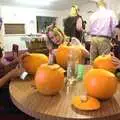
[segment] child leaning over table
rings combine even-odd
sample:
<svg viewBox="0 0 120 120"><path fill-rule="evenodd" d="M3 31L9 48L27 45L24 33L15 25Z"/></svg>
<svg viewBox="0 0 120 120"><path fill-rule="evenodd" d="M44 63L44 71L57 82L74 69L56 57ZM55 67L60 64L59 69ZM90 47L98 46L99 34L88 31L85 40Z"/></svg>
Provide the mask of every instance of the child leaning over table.
<svg viewBox="0 0 120 120"><path fill-rule="evenodd" d="M59 46L60 45L64 43L67 43L73 45L71 46L79 45L81 49L81 50L83 53L84 57L88 57L89 56L89 52L85 48L80 42L77 38L73 37L72 38L65 36L61 29L60 29L55 25L53 26L48 27L47 34L47 38L49 39L46 40L46 44L49 51L49 61L52 57L50 56L53 56L54 60L50 60L54 62L53 63L55 62L55 57L57 49Z"/></svg>

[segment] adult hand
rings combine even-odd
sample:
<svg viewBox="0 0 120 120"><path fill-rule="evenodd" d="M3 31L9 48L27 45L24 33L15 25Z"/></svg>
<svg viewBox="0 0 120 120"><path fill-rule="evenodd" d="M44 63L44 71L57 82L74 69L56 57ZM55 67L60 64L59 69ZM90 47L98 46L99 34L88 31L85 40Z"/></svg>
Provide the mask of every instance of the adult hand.
<svg viewBox="0 0 120 120"><path fill-rule="evenodd" d="M10 78L13 78L18 77L25 71L23 67L20 65L19 65L14 69L13 69L9 72L10 76Z"/></svg>
<svg viewBox="0 0 120 120"><path fill-rule="evenodd" d="M116 68L120 68L120 59L116 58L118 57L112 56L112 63L116 65Z"/></svg>

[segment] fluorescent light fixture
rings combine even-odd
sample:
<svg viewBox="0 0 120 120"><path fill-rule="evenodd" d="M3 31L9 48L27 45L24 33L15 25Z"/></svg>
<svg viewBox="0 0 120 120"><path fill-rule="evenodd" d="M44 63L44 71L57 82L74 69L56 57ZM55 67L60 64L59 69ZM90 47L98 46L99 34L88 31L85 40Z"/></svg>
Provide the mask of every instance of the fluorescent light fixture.
<svg viewBox="0 0 120 120"><path fill-rule="evenodd" d="M23 5L23 4L26 5L32 5L35 6L33 5L38 6L47 6L51 4L51 3L57 1L55 0L16 0L16 2Z"/></svg>

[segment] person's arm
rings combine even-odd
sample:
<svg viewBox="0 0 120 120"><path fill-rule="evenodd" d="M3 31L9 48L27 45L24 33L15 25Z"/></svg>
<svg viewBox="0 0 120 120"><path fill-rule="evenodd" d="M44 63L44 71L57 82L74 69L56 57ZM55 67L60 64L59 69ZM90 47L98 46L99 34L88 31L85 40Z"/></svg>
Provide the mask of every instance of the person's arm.
<svg viewBox="0 0 120 120"><path fill-rule="evenodd" d="M87 57L89 56L89 52L81 43L80 48L81 49L84 56Z"/></svg>
<svg viewBox="0 0 120 120"><path fill-rule="evenodd" d="M5 65L4 69L5 67L5 73L7 73L16 67L18 63L18 60L16 59L14 60L10 63L7 65Z"/></svg>
<svg viewBox="0 0 120 120"><path fill-rule="evenodd" d="M14 78L19 76L25 71L23 67L22 69L22 66L18 66L20 67L17 66L16 68L13 69L1 78L0 79L0 88L7 82L10 80L12 80Z"/></svg>
<svg viewBox="0 0 120 120"><path fill-rule="evenodd" d="M77 19L76 26L77 31L83 31L82 24L82 19L80 17Z"/></svg>
<svg viewBox="0 0 120 120"><path fill-rule="evenodd" d="M7 74L1 78L0 79L0 88L7 82L11 79L11 72L7 72L9 73Z"/></svg>
<svg viewBox="0 0 120 120"><path fill-rule="evenodd" d="M72 36L71 44L74 45L79 45L81 50L82 50L84 56L87 56L85 57L89 56L89 52L80 42L77 38L73 37Z"/></svg>
<svg viewBox="0 0 120 120"><path fill-rule="evenodd" d="M116 58L118 57L112 56L112 61L114 65L115 63L116 67L116 68L120 68L120 59Z"/></svg>
<svg viewBox="0 0 120 120"><path fill-rule="evenodd" d="M112 10L111 13L111 22L110 20L111 24L110 22L111 26L111 31L113 35L114 33L115 27L118 23L117 17L116 16L114 12Z"/></svg>

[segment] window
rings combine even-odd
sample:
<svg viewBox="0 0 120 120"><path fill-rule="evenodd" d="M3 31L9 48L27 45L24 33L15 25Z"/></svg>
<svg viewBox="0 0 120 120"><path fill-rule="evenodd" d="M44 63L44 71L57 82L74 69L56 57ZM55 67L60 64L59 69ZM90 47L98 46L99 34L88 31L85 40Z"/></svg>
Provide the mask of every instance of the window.
<svg viewBox="0 0 120 120"><path fill-rule="evenodd" d="M4 24L5 28L5 34L25 34L25 25L23 24Z"/></svg>
<svg viewBox="0 0 120 120"><path fill-rule="evenodd" d="M43 16L38 16L36 17L37 23L37 32L45 32L47 26L48 26L57 19L55 18L57 17L49 17L45 16L47 17Z"/></svg>

